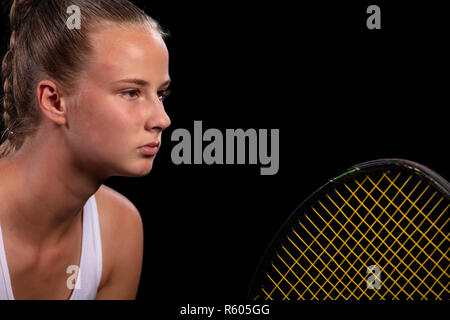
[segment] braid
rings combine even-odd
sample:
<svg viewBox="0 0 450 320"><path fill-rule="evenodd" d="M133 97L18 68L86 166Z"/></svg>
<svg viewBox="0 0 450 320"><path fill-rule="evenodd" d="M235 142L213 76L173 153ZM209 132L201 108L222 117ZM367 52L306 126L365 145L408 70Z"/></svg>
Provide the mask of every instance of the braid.
<svg viewBox="0 0 450 320"><path fill-rule="evenodd" d="M9 49L5 55L2 62L2 75L4 96L3 99L3 105L4 109L3 116L6 127L10 129L14 128L14 121L17 117L17 111L15 107L14 98L14 92L15 78L13 69L14 59L14 51L15 35L15 31L13 31L11 36L10 45Z"/></svg>
<svg viewBox="0 0 450 320"><path fill-rule="evenodd" d="M22 30L21 26L27 21L34 6L38 1L32 0L14 0L12 4L9 16L12 32L11 34L9 48L4 57L2 63L2 76L4 97L3 98L3 118L5 125L5 129L1 137L2 138L6 137L9 141L9 144L0 150L0 157L13 152L20 147L23 142L20 138L20 127L24 121L21 119L17 105L21 105L25 93L19 91L18 76L18 62L16 48L17 37L19 37Z"/></svg>

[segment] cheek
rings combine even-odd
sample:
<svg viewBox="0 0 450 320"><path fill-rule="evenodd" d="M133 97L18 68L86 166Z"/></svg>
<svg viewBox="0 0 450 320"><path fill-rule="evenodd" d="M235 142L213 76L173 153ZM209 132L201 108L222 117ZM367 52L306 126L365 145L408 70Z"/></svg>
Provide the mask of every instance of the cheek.
<svg viewBox="0 0 450 320"><path fill-rule="evenodd" d="M125 148L129 148L134 146L139 126L139 115L129 106L116 97L104 97L100 99L98 97L87 99L80 111L84 115L79 119L84 122L80 126L81 131L80 138L84 139L86 144L93 148L94 152L103 151L109 154L123 152ZM85 98L89 98L88 94Z"/></svg>

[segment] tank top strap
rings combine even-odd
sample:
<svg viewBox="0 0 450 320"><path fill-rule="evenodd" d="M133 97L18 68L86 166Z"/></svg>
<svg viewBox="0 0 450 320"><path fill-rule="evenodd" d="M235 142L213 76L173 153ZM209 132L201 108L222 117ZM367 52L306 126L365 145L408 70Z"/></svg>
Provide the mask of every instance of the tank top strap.
<svg viewBox="0 0 450 320"><path fill-rule="evenodd" d="M70 298L72 300L92 300L96 297L102 274L102 250L100 228L98 212L96 200L93 194L88 200L83 208L83 224L82 247L81 257L77 280L72 294Z"/></svg>
<svg viewBox="0 0 450 320"><path fill-rule="evenodd" d="M82 244L80 266L75 266L78 270L78 277L71 295L70 300L92 300L96 298L97 293L102 274L102 250L100 228L98 212L96 200L93 194L87 201L83 207L82 214ZM0 300L14 300L14 298L6 256L0 224Z"/></svg>
<svg viewBox="0 0 450 320"><path fill-rule="evenodd" d="M0 226L0 300L14 300L14 297L12 289L8 267L7 263L6 256L2 234L1 225Z"/></svg>

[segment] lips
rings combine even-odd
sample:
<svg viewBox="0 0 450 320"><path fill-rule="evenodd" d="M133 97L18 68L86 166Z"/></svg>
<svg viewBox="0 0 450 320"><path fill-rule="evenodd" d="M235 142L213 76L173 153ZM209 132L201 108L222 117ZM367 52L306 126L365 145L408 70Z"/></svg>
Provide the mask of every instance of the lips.
<svg viewBox="0 0 450 320"><path fill-rule="evenodd" d="M149 143L143 146L144 148L144 146L153 147L159 148L160 142L153 142Z"/></svg>
<svg viewBox="0 0 450 320"><path fill-rule="evenodd" d="M138 148L141 153L145 155L154 156L158 152L160 144L160 142L152 142Z"/></svg>

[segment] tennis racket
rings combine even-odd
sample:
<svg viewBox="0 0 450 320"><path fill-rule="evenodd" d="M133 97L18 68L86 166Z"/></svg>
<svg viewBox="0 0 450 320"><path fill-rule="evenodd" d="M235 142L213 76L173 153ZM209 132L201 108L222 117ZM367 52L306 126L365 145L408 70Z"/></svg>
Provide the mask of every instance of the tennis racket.
<svg viewBox="0 0 450 320"><path fill-rule="evenodd" d="M248 296L253 300L323 300L327 299L364 300L449 300L449 226L450 186L447 181L429 168L411 161L399 159L381 159L363 163L350 168L344 173L330 180L311 195L289 217L267 249L254 276Z"/></svg>

